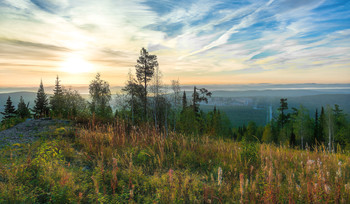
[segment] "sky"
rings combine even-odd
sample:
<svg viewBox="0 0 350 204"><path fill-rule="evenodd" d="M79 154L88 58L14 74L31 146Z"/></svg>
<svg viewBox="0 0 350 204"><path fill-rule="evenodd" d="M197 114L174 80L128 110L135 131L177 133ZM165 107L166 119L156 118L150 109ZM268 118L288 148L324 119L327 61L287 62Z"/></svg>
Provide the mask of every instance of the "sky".
<svg viewBox="0 0 350 204"><path fill-rule="evenodd" d="M89 84L97 72L101 73L101 77L113 85L124 85L129 71L134 72L136 61L142 47L158 57L159 67L163 74L163 82L169 84L171 79L179 79L181 84L237 84L274 83L278 84L299 83L350 83L350 1L345 0L216 0L80 0L0 0L0 86L37 86L42 78L44 84L53 85L57 74L60 78L62 84L79 85Z"/></svg>

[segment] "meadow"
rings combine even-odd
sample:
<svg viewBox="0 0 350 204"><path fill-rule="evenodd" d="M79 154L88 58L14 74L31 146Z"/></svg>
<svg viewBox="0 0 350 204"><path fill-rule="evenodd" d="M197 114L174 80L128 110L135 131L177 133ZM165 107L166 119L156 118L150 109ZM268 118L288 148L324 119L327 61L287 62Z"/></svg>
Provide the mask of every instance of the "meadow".
<svg viewBox="0 0 350 204"><path fill-rule="evenodd" d="M350 156L339 149L336 153L329 153L322 145L313 151L296 149L268 144L237 142L231 139L222 139L214 138L209 135L191 136L171 132L167 135L146 125L135 127L118 120L112 125L95 125L92 121L89 126L69 125L58 127L51 133L42 133L39 140L30 144L15 144L2 148L0 154L0 203L307 203L348 203L350 199Z"/></svg>

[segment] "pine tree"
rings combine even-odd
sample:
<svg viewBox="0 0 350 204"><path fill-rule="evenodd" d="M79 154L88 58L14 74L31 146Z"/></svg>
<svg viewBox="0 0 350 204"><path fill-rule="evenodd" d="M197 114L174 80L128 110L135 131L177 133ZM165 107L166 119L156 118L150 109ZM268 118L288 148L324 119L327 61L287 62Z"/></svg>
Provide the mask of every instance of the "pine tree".
<svg viewBox="0 0 350 204"><path fill-rule="evenodd" d="M157 67L158 66L157 57L156 55L151 55L147 52L145 48L141 48L140 55L138 60L137 61L137 65L135 65L136 71L136 75L139 82L139 83L143 85L143 96L144 114L145 120L147 117L147 89L148 83L152 78L154 74L155 67Z"/></svg>
<svg viewBox="0 0 350 204"><path fill-rule="evenodd" d="M0 113L4 115L4 117L2 118L7 119L12 118L16 116L16 112L15 108L12 103L11 98L9 95L7 101L5 105L5 109L4 112L2 112Z"/></svg>
<svg viewBox="0 0 350 204"><path fill-rule="evenodd" d="M27 104L26 105L22 96L20 98L20 102L18 103L17 114L19 117L23 119L26 118L30 117L30 111L28 107L29 105L29 103Z"/></svg>
<svg viewBox="0 0 350 204"><path fill-rule="evenodd" d="M207 90L208 89L203 88L199 89L194 86L194 91L192 97L192 106L193 110L197 115L199 111L199 103L203 101L207 103L208 103L208 97L211 97L212 93ZM199 92L196 91L199 90Z"/></svg>
<svg viewBox="0 0 350 204"><path fill-rule="evenodd" d="M48 99L46 94L45 93L42 81L41 81L37 94L36 98L34 102L35 102L35 106L34 106L33 111L37 117L43 117L47 115L49 110L48 105Z"/></svg>

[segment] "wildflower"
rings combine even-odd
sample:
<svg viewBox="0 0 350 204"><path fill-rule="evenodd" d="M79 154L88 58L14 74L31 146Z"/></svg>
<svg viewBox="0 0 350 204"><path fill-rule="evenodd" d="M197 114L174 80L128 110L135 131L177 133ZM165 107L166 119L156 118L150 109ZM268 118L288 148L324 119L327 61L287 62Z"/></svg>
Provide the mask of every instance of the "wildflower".
<svg viewBox="0 0 350 204"><path fill-rule="evenodd" d="M173 171L171 168L168 173L169 174L169 178L170 184L173 180Z"/></svg>
<svg viewBox="0 0 350 204"><path fill-rule="evenodd" d="M350 184L349 183L344 185L345 189L346 190L348 190L346 191L350 190Z"/></svg>
<svg viewBox="0 0 350 204"><path fill-rule="evenodd" d="M325 191L328 195L329 193L331 190L331 189L326 183L324 187L325 189Z"/></svg>
<svg viewBox="0 0 350 204"><path fill-rule="evenodd" d="M311 165L315 163L315 161L313 160L308 160L307 163L307 165Z"/></svg>
<svg viewBox="0 0 350 204"><path fill-rule="evenodd" d="M223 174L222 169L220 166L218 169L218 185L220 186L222 183L222 172Z"/></svg>
<svg viewBox="0 0 350 204"><path fill-rule="evenodd" d="M340 162L339 160L338 165L341 166L342 164L341 160Z"/></svg>
<svg viewBox="0 0 350 204"><path fill-rule="evenodd" d="M337 177L341 177L342 172L341 174L341 168L339 167L337 172L336 173Z"/></svg>
<svg viewBox="0 0 350 204"><path fill-rule="evenodd" d="M244 187L244 175L242 172L240 175L240 187L241 199L240 203L243 203Z"/></svg>
<svg viewBox="0 0 350 204"><path fill-rule="evenodd" d="M320 167L321 167L322 163L318 157L317 162L317 166Z"/></svg>
<svg viewBox="0 0 350 204"><path fill-rule="evenodd" d="M244 193L244 175L242 172L240 175L240 192L242 196Z"/></svg>

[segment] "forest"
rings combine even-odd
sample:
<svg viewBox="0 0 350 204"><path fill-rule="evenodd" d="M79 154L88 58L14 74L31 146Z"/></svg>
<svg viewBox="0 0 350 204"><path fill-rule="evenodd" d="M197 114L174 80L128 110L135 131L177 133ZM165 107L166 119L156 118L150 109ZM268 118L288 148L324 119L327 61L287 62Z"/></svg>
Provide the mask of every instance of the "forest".
<svg viewBox="0 0 350 204"><path fill-rule="evenodd" d="M267 126L259 126L253 122L239 127L233 127L225 112L216 107L204 113L199 104L208 102L213 93L204 87L193 86L193 91L183 91L179 80L172 80L169 86L163 81L156 55L150 54L146 49L142 48L134 70L130 70L122 92L116 95L117 106L115 112L110 104L112 99L109 82L105 81L98 72L89 85L90 99L86 100L75 90L64 88L57 75L52 97L47 95L42 81L39 86L33 109L22 97L16 108L9 96L4 109L0 130L8 130L25 121L36 120L46 120L69 121L68 125L57 124L51 131L40 133L34 143L14 143L4 144L0 151L0 202L11 203L111 203L236 203L286 203L306 202L315 203L347 203L350 199L350 123L347 116L337 104L327 104L315 110L309 110L302 106L289 108L287 98L281 98L278 112Z"/></svg>

